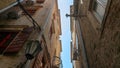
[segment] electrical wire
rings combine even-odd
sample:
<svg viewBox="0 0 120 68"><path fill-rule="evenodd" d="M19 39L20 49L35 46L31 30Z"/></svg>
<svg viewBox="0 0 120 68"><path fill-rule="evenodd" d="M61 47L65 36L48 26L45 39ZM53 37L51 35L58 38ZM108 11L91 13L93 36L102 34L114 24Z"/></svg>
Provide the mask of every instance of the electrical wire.
<svg viewBox="0 0 120 68"><path fill-rule="evenodd" d="M19 6L26 14L32 21L31 23L33 24L35 30L36 27L38 27L41 32L41 27L39 25L32 17L26 10L22 4L21 5L20 0L17 0Z"/></svg>

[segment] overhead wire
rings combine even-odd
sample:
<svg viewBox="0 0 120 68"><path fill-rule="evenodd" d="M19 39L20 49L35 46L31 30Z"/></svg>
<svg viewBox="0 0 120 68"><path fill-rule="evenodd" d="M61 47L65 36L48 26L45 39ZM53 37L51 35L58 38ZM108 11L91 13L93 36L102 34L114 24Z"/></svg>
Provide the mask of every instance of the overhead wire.
<svg viewBox="0 0 120 68"><path fill-rule="evenodd" d="M39 25L32 17L26 10L22 4L21 5L20 0L17 0L17 2L19 6L25 13L32 21L31 23L33 24L35 30L36 27L38 27L41 32L41 27Z"/></svg>

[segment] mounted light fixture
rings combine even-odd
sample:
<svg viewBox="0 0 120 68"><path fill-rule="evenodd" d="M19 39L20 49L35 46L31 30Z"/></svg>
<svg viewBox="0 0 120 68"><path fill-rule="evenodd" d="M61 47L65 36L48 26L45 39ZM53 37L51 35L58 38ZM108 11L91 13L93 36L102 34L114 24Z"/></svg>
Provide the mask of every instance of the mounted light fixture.
<svg viewBox="0 0 120 68"><path fill-rule="evenodd" d="M73 8L73 13L71 14L66 14L66 17L75 17L75 19L78 17L85 17L87 15L81 14L79 14L80 10L79 12L79 1L80 1L80 4L83 4L83 0L79 0L74 0L73 6L74 10Z"/></svg>
<svg viewBox="0 0 120 68"><path fill-rule="evenodd" d="M66 14L66 17L70 17L68 16L73 17L77 17L81 15L71 14Z"/></svg>
<svg viewBox="0 0 120 68"><path fill-rule="evenodd" d="M41 44L38 40L31 40L27 41L25 45L26 45L25 55L27 60L25 61L21 68L31 68L29 67L30 65L31 60L35 58L39 53L42 49Z"/></svg>
<svg viewBox="0 0 120 68"><path fill-rule="evenodd" d="M35 56L37 56L38 53L42 50L41 45L42 44L38 42L40 41L35 40L31 40L27 42L26 45L27 45L26 48L25 55L28 60L32 60Z"/></svg>

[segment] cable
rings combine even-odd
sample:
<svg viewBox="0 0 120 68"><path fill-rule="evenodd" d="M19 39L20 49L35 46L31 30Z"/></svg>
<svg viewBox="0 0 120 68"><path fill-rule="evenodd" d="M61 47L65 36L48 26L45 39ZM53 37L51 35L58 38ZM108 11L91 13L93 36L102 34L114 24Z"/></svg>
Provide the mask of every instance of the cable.
<svg viewBox="0 0 120 68"><path fill-rule="evenodd" d="M41 27L39 25L32 17L26 10L22 5L20 2L20 0L17 0L19 7L27 14L25 15L29 15L27 16L32 20L31 24L32 23L34 27L34 30L37 25L38 27L41 32Z"/></svg>

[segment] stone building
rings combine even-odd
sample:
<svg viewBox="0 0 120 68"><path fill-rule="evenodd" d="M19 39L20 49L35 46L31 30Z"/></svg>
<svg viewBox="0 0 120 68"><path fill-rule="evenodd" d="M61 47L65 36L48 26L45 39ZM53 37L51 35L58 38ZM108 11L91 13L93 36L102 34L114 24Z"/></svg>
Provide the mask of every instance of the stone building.
<svg viewBox="0 0 120 68"><path fill-rule="evenodd" d="M74 0L74 5L73 3L74 8L70 15L66 15L69 16L71 16L71 27L73 28L74 25L72 25L73 23L77 26L74 27L77 28L73 31L70 32L72 33L76 33L78 41L78 47L77 54L74 54L80 57L79 58L81 59L77 59L81 65L81 68L118 68L120 67L120 22L119 24L120 16L120 6L119 2L120 2L119 0L112 1L114 0ZM72 39L72 46L76 44L73 44L75 41ZM73 67L76 68L80 68L80 67ZM72 54L73 56L75 55L73 54ZM75 65L74 63L73 65Z"/></svg>
<svg viewBox="0 0 120 68"><path fill-rule="evenodd" d="M58 5L57 0L1 0L0 3L0 68L60 68L61 64L62 64L61 57L61 53L62 49L61 44L61 40L59 40L59 38L61 34L61 27L60 14L60 10L58 9Z"/></svg>
<svg viewBox="0 0 120 68"><path fill-rule="evenodd" d="M79 50L78 45L79 47L78 43L78 39L76 31L76 28L77 30L75 22L74 17L71 17L70 20L71 24L70 29L71 27L71 39L72 39L71 43L70 47L71 45L71 63L73 64L73 68L80 68L81 63L80 65L80 58L79 60L80 57L78 55L78 48ZM72 14L74 11L74 6L71 5L70 8L70 13Z"/></svg>

